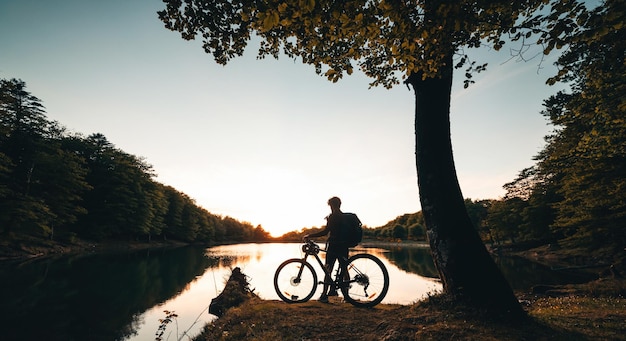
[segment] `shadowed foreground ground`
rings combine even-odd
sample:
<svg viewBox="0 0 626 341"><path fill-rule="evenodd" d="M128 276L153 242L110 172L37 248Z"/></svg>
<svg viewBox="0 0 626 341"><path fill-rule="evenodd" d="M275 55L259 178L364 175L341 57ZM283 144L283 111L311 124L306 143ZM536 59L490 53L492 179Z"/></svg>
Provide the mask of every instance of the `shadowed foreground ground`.
<svg viewBox="0 0 626 341"><path fill-rule="evenodd" d="M530 318L516 325L503 325L484 317L468 308L448 301L443 297L432 297L425 301L410 306L390 305L379 305L372 309L359 309L341 301L340 296L327 304L312 301L302 304L288 304L278 301L265 301L254 298L241 306L229 309L224 316L205 328L205 332L195 340L570 340L626 340L626 300L623 295L626 287L623 281L603 280L576 287L566 286L559 288L548 295L525 295L520 298Z"/></svg>

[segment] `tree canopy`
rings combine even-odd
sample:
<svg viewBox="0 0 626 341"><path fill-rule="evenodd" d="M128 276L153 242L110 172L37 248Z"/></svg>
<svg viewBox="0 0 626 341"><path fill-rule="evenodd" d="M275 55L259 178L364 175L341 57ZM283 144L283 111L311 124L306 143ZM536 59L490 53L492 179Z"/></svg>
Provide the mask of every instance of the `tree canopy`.
<svg viewBox="0 0 626 341"><path fill-rule="evenodd" d="M591 250L606 248L621 250L626 241L623 227L626 223L626 177L626 122L624 114L626 110L626 68L624 35L626 30L623 18L626 14L626 7L623 1L609 0L589 13L582 23L584 29L569 40L569 48L557 61L560 71L549 82L563 81L571 83L571 91L562 91L546 100L544 114L556 128L553 134L547 137L547 144L537 157L537 164L521 173L518 179L509 185L509 195L528 199L519 193L526 193L542 202L545 211L550 211L551 217L545 227L545 231Z"/></svg>
<svg viewBox="0 0 626 341"><path fill-rule="evenodd" d="M466 67L467 77L474 71L483 71L486 65L471 61L462 49L489 46L497 50L503 47L506 41L519 41L521 46L516 53L523 54L525 44L541 44L546 54L565 45L566 37L578 29L577 17L585 10L581 3L569 0L483 1L452 1L448 0L414 1L353 1L303 0L288 2L276 0L254 1L196 1L164 0L167 8L157 13L167 28L181 33L182 38L189 40L201 37L205 51L213 56L217 63L226 64L234 57L242 55L254 32L261 38L258 54L259 58L270 56L277 57L282 53L291 58L300 58L303 63L314 65L317 73L325 75L330 81L337 81L345 74L351 74L356 66L373 79L371 85L390 87L414 73L427 77L439 74L450 53L457 53L455 68ZM539 37L531 41L534 34Z"/></svg>
<svg viewBox="0 0 626 341"><path fill-rule="evenodd" d="M498 50L509 40L520 43L519 54L523 55L527 41L534 35L539 37L531 43L541 44L544 54L567 44L567 38L578 30L580 17L584 15L585 7L579 2L570 0L480 1L427 0L405 1L353 1L303 0L288 2L274 0L230 2L225 1L164 0L167 9L157 12L167 29L180 32L183 39L202 38L204 50L213 56L217 63L226 64L230 59L242 54L253 33L260 37L259 58L270 56L278 58L281 53L290 58L299 58L332 81L337 81L345 74L351 74L356 66L373 80L370 85L390 88L402 80L413 87L416 98L416 162L421 203L429 242L445 291L453 296L467 299L491 312L518 316L523 312L511 290L487 252L472 224L472 219L467 212L456 174L450 137L450 99L453 69L465 67L466 87L471 81L472 73L484 70L486 65L470 61L464 49L486 45ZM481 269L480 275L468 270L473 267Z"/></svg>

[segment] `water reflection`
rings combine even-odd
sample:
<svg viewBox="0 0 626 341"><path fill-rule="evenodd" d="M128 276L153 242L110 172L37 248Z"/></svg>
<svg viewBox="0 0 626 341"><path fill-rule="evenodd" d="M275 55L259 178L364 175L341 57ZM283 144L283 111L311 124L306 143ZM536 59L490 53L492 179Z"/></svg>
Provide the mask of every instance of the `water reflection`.
<svg viewBox="0 0 626 341"><path fill-rule="evenodd" d="M221 292L232 268L239 267L249 278L251 286L262 299L279 300L273 288L273 275L277 268L285 259L302 257L301 244L238 244L211 248L185 247L181 248L40 260L19 264L0 264L0 280L2 284L0 319L5 327L1 328L2 340L118 340L141 341L153 340L161 318L165 317L163 310L175 311L179 316L176 321L177 331L173 326L168 331L170 340L180 339L184 332L192 336L198 333L203 325L216 317L206 313L210 301ZM428 247L394 247L382 246L378 248L368 248L357 250L377 255L386 266L390 275L390 289L383 303L410 304L441 288ZM549 269L520 259L501 258L496 261L514 289L526 289L538 283L560 283L573 280ZM312 264L320 277L323 270L311 259Z"/></svg>
<svg viewBox="0 0 626 341"><path fill-rule="evenodd" d="M549 267L518 257L496 257L494 260L513 289L521 291L528 290L538 284L547 284L580 283L587 281L592 280L594 276L574 272L554 271ZM430 251L427 246L404 246L402 247L390 247L388 252L385 255L391 263L408 272L414 273L425 277L438 278L438 273L434 265Z"/></svg>
<svg viewBox="0 0 626 341"><path fill-rule="evenodd" d="M0 318L7 328L2 328L3 340L120 340L134 335L142 322L140 313L180 293L198 276L204 273L211 264L211 259L204 256L203 249L193 248L177 248L118 254L98 255L40 260L22 264L3 264L0 268L0 279L3 288L0 297L3 307L0 313Z"/></svg>
<svg viewBox="0 0 626 341"><path fill-rule="evenodd" d="M273 285L274 272L282 262L290 258L302 258L301 244L241 244L215 247L208 250L209 255L223 258L222 263L226 259L230 267L240 266L242 270L250 279L251 286L262 299L278 300ZM383 303L392 303L409 304L424 297L429 293L439 290L441 286L438 281L411 270L419 269L424 272L432 271L432 260L424 256L424 250L396 250L392 252L381 248L360 248L353 253L362 252L373 254L380 258L387 268L390 275L390 289ZM324 272L314 258L308 258L320 278ZM325 253L320 253L323 262ZM420 259L426 262L423 264L419 263ZM321 288L316 292L321 294Z"/></svg>
<svg viewBox="0 0 626 341"><path fill-rule="evenodd" d="M496 263L511 286L515 290L528 290L538 284L552 284L575 283L581 283L595 279L594 275L574 272L560 271L555 271L548 267L537 263L533 263L525 259L518 257L500 257L495 259Z"/></svg>
<svg viewBox="0 0 626 341"><path fill-rule="evenodd" d="M417 274L425 277L436 278L438 277L438 273L434 265L429 248L420 246L412 247L391 246L385 255L389 260L392 263L398 267L408 272Z"/></svg>

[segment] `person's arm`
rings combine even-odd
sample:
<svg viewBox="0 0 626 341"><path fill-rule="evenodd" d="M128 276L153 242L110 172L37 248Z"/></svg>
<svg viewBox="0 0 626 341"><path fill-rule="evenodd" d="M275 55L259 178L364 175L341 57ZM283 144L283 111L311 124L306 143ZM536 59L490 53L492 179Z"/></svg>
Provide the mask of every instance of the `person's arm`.
<svg viewBox="0 0 626 341"><path fill-rule="evenodd" d="M329 232L329 230L326 226L324 229L318 232L307 235L305 237L311 238L324 236L328 234Z"/></svg>
<svg viewBox="0 0 626 341"><path fill-rule="evenodd" d="M318 232L307 235L305 235L303 239L306 241L311 238L319 237L327 235L330 231L328 227L328 223L327 223L323 230L322 230ZM326 218L328 222L328 217L326 217Z"/></svg>

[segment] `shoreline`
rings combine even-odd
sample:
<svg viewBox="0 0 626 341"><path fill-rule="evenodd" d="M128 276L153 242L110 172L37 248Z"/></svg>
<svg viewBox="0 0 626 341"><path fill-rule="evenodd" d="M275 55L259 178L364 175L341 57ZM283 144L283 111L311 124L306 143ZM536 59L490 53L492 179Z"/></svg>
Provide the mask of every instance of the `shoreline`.
<svg viewBox="0 0 626 341"><path fill-rule="evenodd" d="M143 241L114 240L98 241L79 240L72 242L67 242L53 241L28 237L25 237L7 241L6 240L0 241L0 263L5 262L17 262L56 256L79 254L83 253L88 254L115 251L140 250L144 249L191 245L202 245L172 240L153 240L149 242ZM378 247L383 246L392 247L394 246L429 247L426 242L408 241L395 242L372 240L364 240L356 249L360 247ZM229 241L218 244L206 244L207 247L218 245L227 245L235 243L300 243L298 241L267 240L269 241L249 241L241 242Z"/></svg>
<svg viewBox="0 0 626 341"><path fill-rule="evenodd" d="M11 262L23 262L54 257L112 252L129 251L168 247L179 247L193 244L176 241L153 241L149 242L135 241L121 241L111 240L98 242L81 240L70 243L65 243L54 241L31 239L27 238L7 242L3 240L0 244L0 263Z"/></svg>
<svg viewBox="0 0 626 341"><path fill-rule="evenodd" d="M0 263L11 262L24 262L51 257L74 255L153 249L168 247L178 247L190 245L203 245L207 247L237 243L297 243L297 241L286 241L276 240L237 242L231 241L218 244L197 244L171 240L134 241L124 240L90 241L80 240L70 243L31 238L23 238L10 241L0 240ZM508 251L490 252L495 257L520 257L532 262L546 266L556 271L571 271L589 274L596 274L600 277L617 273L626 276L626 258L618 259L612 259L606 255L592 256L579 250L552 250L549 245L545 245L522 251ZM420 241L386 241L365 239L354 249L363 248L390 247L408 247L429 248L429 243Z"/></svg>
<svg viewBox="0 0 626 341"><path fill-rule="evenodd" d="M204 340L279 339L283 340L322 339L403 340L407 339L454 340L509 340L554 339L554 335L561 337L555 339L605 339L626 340L626 325L619 321L626 319L626 280L607 277L581 284L572 284L541 286L541 291L515 291L516 296L529 315L529 323L522 328L513 328L481 317L477 312L455 302L448 301L444 295L436 295L411 304L380 304L370 309L358 309L333 296L329 305L314 300L301 304L288 304L281 301L255 299L239 307L229 309L224 316L205 325L203 336L198 336L193 340ZM66 244L41 241L37 244L24 240L10 245L18 256L7 261L28 262L42 258L114 252L125 252L155 248L187 246L192 244L173 241L157 241L147 242L129 241L81 242ZM548 246L519 252L503 252L499 255L521 257L544 264L549 263L558 266L572 260L582 261L582 258L572 258L571 250L551 250ZM411 242L383 242L364 240L360 247L404 246L409 247L428 247L427 243ZM7 242L0 240L0 256L4 256Z"/></svg>

